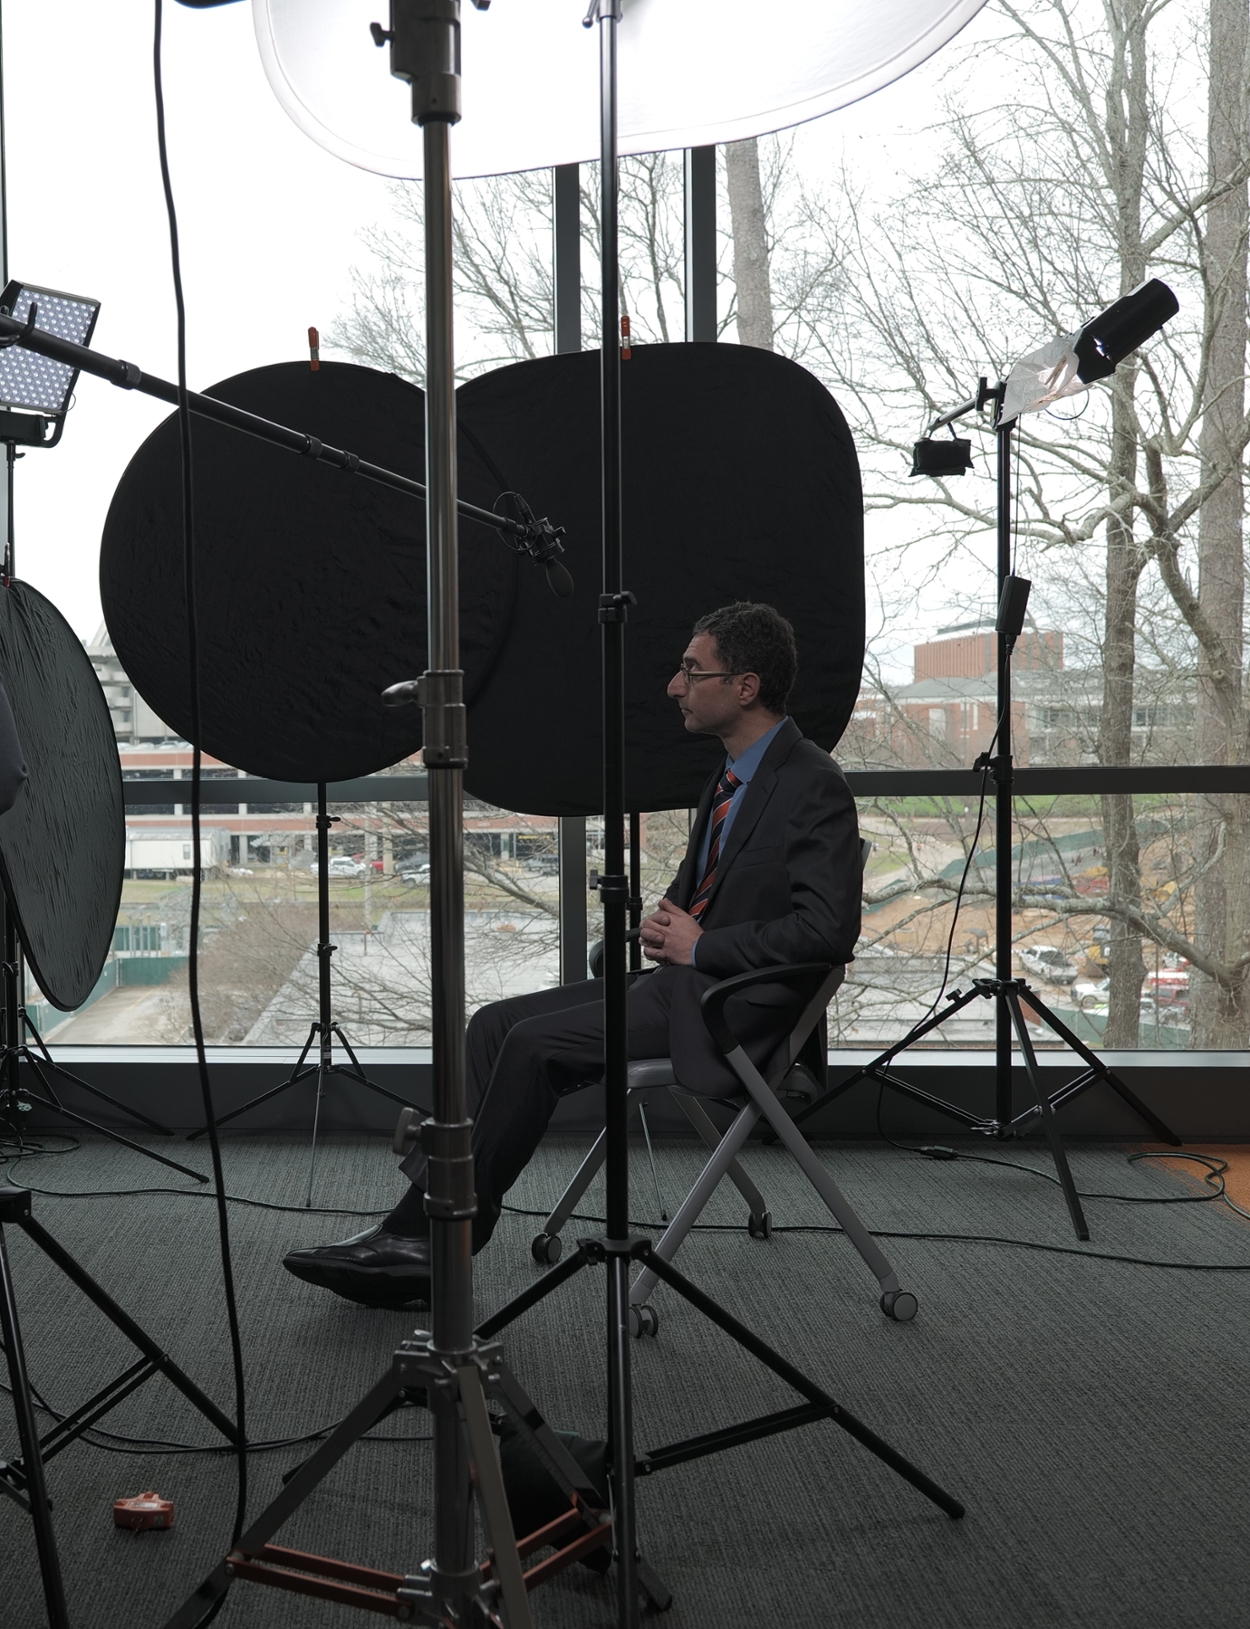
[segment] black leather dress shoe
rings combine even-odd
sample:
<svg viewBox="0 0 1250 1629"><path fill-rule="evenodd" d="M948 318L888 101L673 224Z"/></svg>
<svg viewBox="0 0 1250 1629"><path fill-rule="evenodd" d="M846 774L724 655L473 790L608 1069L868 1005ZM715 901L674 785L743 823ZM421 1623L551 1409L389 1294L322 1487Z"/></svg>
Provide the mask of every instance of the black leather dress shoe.
<svg viewBox="0 0 1250 1629"><path fill-rule="evenodd" d="M282 1264L297 1278L364 1305L387 1308L401 1308L417 1302L428 1304L430 1293L430 1246L428 1238L414 1238L387 1233L380 1223L349 1239L319 1247L290 1251Z"/></svg>

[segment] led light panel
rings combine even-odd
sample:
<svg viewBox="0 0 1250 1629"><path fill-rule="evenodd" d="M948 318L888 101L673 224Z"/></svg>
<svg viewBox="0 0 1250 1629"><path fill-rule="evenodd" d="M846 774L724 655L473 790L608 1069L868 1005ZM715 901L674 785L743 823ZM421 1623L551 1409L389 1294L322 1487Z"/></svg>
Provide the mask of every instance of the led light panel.
<svg viewBox="0 0 1250 1629"><path fill-rule="evenodd" d="M0 406L24 409L56 415L66 411L78 370L42 356L15 344L0 349ZM25 323L32 303L37 304L37 328L80 345L89 343L99 309L99 302L15 282L6 287L0 303L14 318Z"/></svg>

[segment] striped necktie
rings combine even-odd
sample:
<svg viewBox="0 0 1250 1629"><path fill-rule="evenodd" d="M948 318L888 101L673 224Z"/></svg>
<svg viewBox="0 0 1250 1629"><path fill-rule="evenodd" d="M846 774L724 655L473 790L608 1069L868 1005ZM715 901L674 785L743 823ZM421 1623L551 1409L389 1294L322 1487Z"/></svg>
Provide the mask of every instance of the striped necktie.
<svg viewBox="0 0 1250 1629"><path fill-rule="evenodd" d="M703 877L689 907L689 914L697 920L705 909L715 881L722 834L726 818L736 790L743 784L731 769L726 768L715 792L711 813L710 838L706 865Z"/></svg>

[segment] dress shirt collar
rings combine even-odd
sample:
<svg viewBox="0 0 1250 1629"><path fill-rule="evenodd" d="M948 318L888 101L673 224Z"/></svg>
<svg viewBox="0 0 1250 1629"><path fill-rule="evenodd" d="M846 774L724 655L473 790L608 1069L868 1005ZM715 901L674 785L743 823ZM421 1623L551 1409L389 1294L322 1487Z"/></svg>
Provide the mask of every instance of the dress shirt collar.
<svg viewBox="0 0 1250 1629"><path fill-rule="evenodd" d="M742 752L737 759L727 758L726 765L743 784L749 783L757 770L769 746L778 732L788 720L784 718Z"/></svg>

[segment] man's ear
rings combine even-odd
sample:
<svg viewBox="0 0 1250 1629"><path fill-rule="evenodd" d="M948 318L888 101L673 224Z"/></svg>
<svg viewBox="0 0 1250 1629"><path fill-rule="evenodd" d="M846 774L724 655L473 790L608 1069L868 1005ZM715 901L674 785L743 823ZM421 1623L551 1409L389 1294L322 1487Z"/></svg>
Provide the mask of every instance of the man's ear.
<svg viewBox="0 0 1250 1629"><path fill-rule="evenodd" d="M741 703L744 707L752 705L758 701L761 684L759 675L752 673L746 673L740 676L740 687L739 694Z"/></svg>

